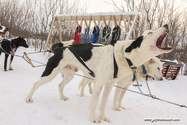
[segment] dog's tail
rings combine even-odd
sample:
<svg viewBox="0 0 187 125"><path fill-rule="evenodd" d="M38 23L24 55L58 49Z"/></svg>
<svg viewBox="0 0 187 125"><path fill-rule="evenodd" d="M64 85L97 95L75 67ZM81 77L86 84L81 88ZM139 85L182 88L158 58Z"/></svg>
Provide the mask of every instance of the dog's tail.
<svg viewBox="0 0 187 125"><path fill-rule="evenodd" d="M64 41L62 42L63 46L63 47L71 45L74 41L74 39L68 41Z"/></svg>

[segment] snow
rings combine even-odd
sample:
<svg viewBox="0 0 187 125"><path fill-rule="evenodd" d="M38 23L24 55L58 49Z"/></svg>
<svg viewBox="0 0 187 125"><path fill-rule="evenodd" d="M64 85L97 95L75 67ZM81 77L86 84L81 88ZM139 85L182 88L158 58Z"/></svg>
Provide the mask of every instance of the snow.
<svg viewBox="0 0 187 125"><path fill-rule="evenodd" d="M65 125L95 125L89 121L89 105L91 98L91 96L88 91L88 87L85 88L85 97L79 97L79 92L78 87L79 83L82 78L79 76L75 76L73 80L66 86L64 92L67 97L69 97L69 101L62 101L59 96L58 88L58 84L62 78L60 73L54 80L47 84L42 86L34 93L33 100L34 102L31 104L27 104L24 99L30 90L33 85L40 77L45 67L41 67L33 68L26 62L20 57L15 57L12 66L14 70L5 72L3 70L4 53L0 57L0 121L0 125ZM113 88L108 101L106 109L106 116L111 119L111 123L109 123L102 121L101 125L146 125L153 124L151 121L144 121L144 118L179 118L181 121L158 121L153 123L159 125L186 125L187 121L186 117L187 115L187 109L181 107L156 100L140 95L131 92L127 92L123 100L122 105L127 109L125 110L121 109L121 111L115 111L112 109L113 103L113 99L115 88ZM147 83L149 83L152 94L156 95L156 96L166 100L178 103L183 105L187 105L187 101L186 97L187 93L187 77L180 75L177 79L173 81L169 81L165 79L162 81L157 81L151 80ZM30 58L45 63L47 62L47 58L43 56L43 53L39 54L28 55ZM27 49L23 48L19 48L16 54L19 55L23 55L23 52L34 52L34 49L31 48ZM142 81L142 87L141 88L143 92L147 93L146 84ZM99 100L98 106L96 110L96 115L99 116L99 105L101 100ZM138 88L131 85L129 89L133 90L138 91ZM78 70L78 74L82 74L82 72ZM33 65L37 65L36 63Z"/></svg>
<svg viewBox="0 0 187 125"><path fill-rule="evenodd" d="M84 13L76 14L78 13L72 14L55 14L54 17L62 17L65 16L63 17L76 16L88 16L93 15L91 16L105 15L137 15L140 13L137 11L131 11L127 12L105 12L91 13Z"/></svg>

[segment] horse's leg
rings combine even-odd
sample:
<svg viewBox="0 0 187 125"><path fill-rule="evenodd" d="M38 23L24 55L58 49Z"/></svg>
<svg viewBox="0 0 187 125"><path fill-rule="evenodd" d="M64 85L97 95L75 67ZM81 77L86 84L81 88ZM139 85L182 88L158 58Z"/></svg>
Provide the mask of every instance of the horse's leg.
<svg viewBox="0 0 187 125"><path fill-rule="evenodd" d="M9 55L7 54L5 54L4 67L4 71L7 71L7 60Z"/></svg>
<svg viewBox="0 0 187 125"><path fill-rule="evenodd" d="M11 65L14 57L15 56L11 55L11 58L9 66L9 70L13 70Z"/></svg>

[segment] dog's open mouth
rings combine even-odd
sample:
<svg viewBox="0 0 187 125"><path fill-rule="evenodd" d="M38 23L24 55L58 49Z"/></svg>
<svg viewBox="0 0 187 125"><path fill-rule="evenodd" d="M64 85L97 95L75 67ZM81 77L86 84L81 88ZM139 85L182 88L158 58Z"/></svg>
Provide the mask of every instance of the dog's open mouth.
<svg viewBox="0 0 187 125"><path fill-rule="evenodd" d="M156 46L160 49L167 50L171 50L173 48L171 46L163 47L161 45L163 41L163 40L168 33L169 31L168 29L164 34L159 37L156 43Z"/></svg>
<svg viewBox="0 0 187 125"><path fill-rule="evenodd" d="M5 37L5 32L2 33L1 31L0 34L2 37Z"/></svg>

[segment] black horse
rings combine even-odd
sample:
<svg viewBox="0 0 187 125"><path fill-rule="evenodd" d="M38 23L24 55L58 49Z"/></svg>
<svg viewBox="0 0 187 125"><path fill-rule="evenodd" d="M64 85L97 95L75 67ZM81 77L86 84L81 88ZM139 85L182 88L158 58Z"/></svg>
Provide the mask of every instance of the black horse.
<svg viewBox="0 0 187 125"><path fill-rule="evenodd" d="M5 53L4 67L4 71L7 71L7 60L9 55L11 55L10 65L9 66L9 70L13 70L11 66L14 56L15 53L18 48L19 47L21 46L27 48L29 47L26 42L22 37L19 37L11 40L3 39L1 45L0 56L2 51L3 52Z"/></svg>

